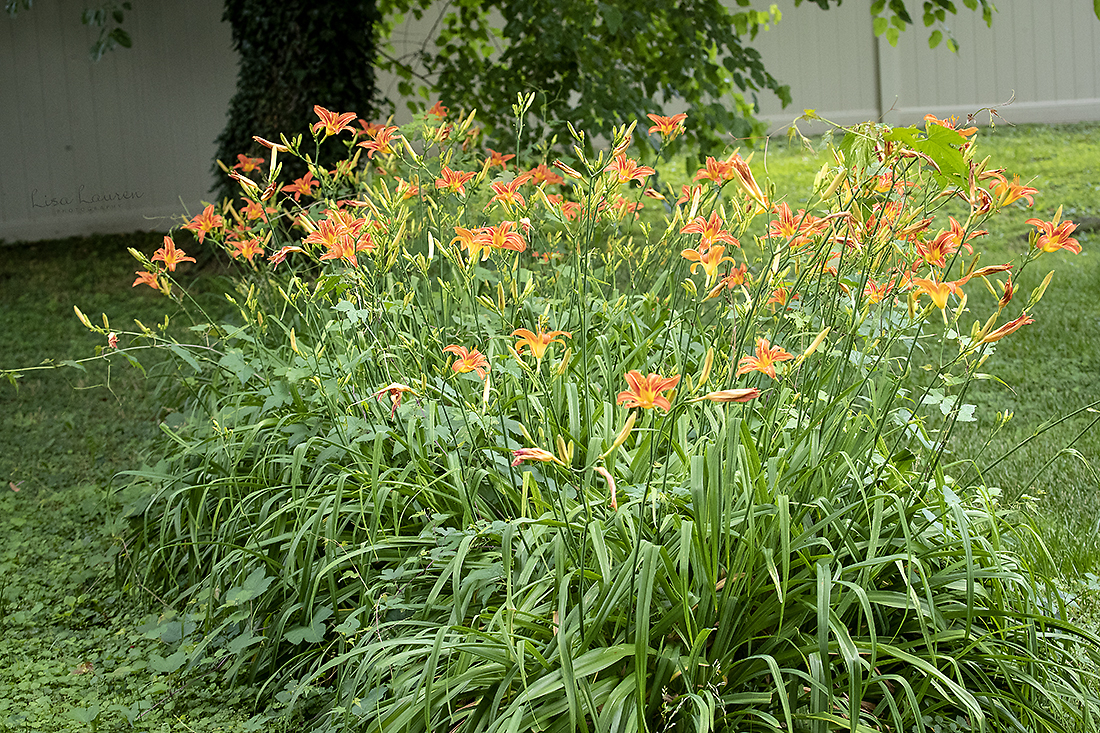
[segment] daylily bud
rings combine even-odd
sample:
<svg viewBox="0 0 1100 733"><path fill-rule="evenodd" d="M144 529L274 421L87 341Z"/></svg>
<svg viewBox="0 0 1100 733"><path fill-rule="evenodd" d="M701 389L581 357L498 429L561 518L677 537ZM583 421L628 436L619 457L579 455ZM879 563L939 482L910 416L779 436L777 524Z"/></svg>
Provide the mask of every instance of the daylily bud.
<svg viewBox="0 0 1100 733"><path fill-rule="evenodd" d="M571 348L567 348L564 353L561 360L555 370L556 374L560 376L564 374L568 367L572 352Z"/></svg>
<svg viewBox="0 0 1100 733"><path fill-rule="evenodd" d="M833 179L822 193L821 197L823 200L831 197L843 182L847 175L847 169L842 169Z"/></svg>
<svg viewBox="0 0 1100 733"><path fill-rule="evenodd" d="M633 428L637 418L638 412L632 411L626 421L623 427L610 448L599 456L599 460L603 460L623 444L629 436Z"/></svg>
<svg viewBox="0 0 1100 733"><path fill-rule="evenodd" d="M708 379L714 360L714 348L710 347L707 352L704 361L703 367L699 376L698 386L703 386Z"/></svg>
<svg viewBox="0 0 1100 733"><path fill-rule="evenodd" d="M75 313L82 324L87 328L92 329L90 321L87 317L78 307L74 305L73 308Z"/></svg>
<svg viewBox="0 0 1100 733"><path fill-rule="evenodd" d="M1017 318L1009 322L985 336L982 340L983 343L993 343L1016 331L1023 326L1035 322L1025 313Z"/></svg>
<svg viewBox="0 0 1100 733"><path fill-rule="evenodd" d="M569 465L573 462L574 448L573 440L566 444L563 437L560 434L556 436L556 445L558 452L558 457L564 465Z"/></svg>
<svg viewBox="0 0 1100 733"><path fill-rule="evenodd" d="M1032 292L1028 307L1031 307L1038 303L1045 292L1051 281L1055 271L1051 270L1040 285Z"/></svg>
<svg viewBox="0 0 1100 733"><path fill-rule="evenodd" d="M812 355L821 346L832 327L827 327L818 334L810 345L797 360L800 362Z"/></svg>
<svg viewBox="0 0 1100 733"><path fill-rule="evenodd" d="M616 485L614 479L609 471L605 468L601 466L597 466L594 470L598 473L607 481L610 494L610 502L612 509L617 509L617 504Z"/></svg>
<svg viewBox="0 0 1100 733"><path fill-rule="evenodd" d="M706 400L721 403L743 403L759 397L760 393L759 389L755 388L743 388L717 391L709 393L700 397L692 401Z"/></svg>

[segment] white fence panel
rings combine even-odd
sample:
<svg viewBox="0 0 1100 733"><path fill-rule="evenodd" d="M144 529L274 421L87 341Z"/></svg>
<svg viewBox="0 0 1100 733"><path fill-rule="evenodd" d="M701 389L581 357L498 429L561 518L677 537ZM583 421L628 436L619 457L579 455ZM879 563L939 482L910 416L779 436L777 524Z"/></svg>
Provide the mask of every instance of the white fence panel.
<svg viewBox="0 0 1100 733"><path fill-rule="evenodd" d="M1015 100L997 111L1005 121L1016 123L1039 122L1053 123L1100 119L1100 25L1089 3L1078 0L999 0L991 28L959 2L959 14L946 19L960 45L958 53L950 53L943 42L936 50L927 48L929 30L920 21L902 34L896 49L873 35L872 22L865 3L849 2L825 12L807 2L795 9L793 0L779 0L783 21L759 36L755 44L772 74L791 86L793 103L784 111L772 95L760 96L760 115L777 127L788 124L806 108L815 109L823 116L842 124L864 119L882 119L895 125L920 122L926 114L965 116L982 108ZM977 121L988 122L988 114Z"/></svg>

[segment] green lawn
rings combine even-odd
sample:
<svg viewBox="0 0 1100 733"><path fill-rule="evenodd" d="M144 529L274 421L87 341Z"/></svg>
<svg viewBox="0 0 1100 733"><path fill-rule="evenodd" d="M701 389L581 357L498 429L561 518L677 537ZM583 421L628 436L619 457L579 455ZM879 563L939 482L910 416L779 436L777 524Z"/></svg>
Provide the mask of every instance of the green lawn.
<svg viewBox="0 0 1100 733"><path fill-rule="evenodd" d="M114 570L127 562L118 540L126 526L119 518L124 480L117 473L137 467L156 450L164 411L149 382L131 367L107 369L103 362L92 362L85 369L28 371L16 391L5 381L0 384L0 612L0 730L92 730L91 720L97 720L99 730L122 730L132 721L138 730L244 731L262 729L248 724L246 688L227 694L212 675L193 675L185 685L178 675L159 674L149 665L158 647L138 630L147 615L163 611L149 594L117 587ZM35 365L46 359L76 359L92 355L103 339L90 334L73 313L74 303L98 323L102 312L155 324L174 311L172 303L150 289L130 289L135 264L125 248L152 249L160 243L161 235L136 234L11 245L0 248L0 369Z"/></svg>

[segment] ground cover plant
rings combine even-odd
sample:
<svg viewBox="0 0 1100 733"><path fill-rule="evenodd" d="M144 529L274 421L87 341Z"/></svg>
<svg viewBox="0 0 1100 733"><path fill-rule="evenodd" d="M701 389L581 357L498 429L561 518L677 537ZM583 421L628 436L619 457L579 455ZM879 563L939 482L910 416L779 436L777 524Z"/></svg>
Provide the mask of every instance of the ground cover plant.
<svg viewBox="0 0 1100 733"><path fill-rule="evenodd" d="M248 206L207 210L188 225L242 259L238 318L198 326L199 343L179 354L192 410L171 426L179 451L136 486L145 499L130 509L148 564L140 582L180 595L180 617L163 619L164 655L216 660L321 726L351 723L369 729L572 729L895 728L1087 729L1097 709L1084 657L1095 652L1095 639L1069 624L1026 517L1005 509L981 483L955 480L943 452L983 355L1025 333L1040 291L1003 287L1051 259L1037 235L1011 272L971 264L961 247L1021 190L973 157L976 141L933 121L918 131L865 127L840 140L803 212L786 213L738 157L711 161L684 193L663 187L643 199L653 175L628 157L580 151L562 166L500 171L461 146L462 121L447 122L442 109L418 130L383 128L355 141L333 114L314 131L320 144L362 141L371 164L297 180L286 197L261 199L270 177L243 184ZM138 279L179 295L172 278L186 256L167 239ZM959 192L967 198L959 229L930 217ZM964 301L984 278L1002 289L988 312ZM644 201L667 212L667 227L632 220L631 205ZM682 122L656 119L653 142ZM120 347L151 334L117 331Z"/></svg>
<svg viewBox="0 0 1100 733"><path fill-rule="evenodd" d="M159 368L173 365L146 352L142 359L153 376L147 381L138 370L93 359L76 368L23 370L18 391L5 382L0 389L0 629L0 731L146 730L247 731L253 715L249 690L226 691L215 675L170 673L160 656L164 645L137 629L161 611L147 594L129 593L116 580L115 563L125 557L120 541L129 529L120 513L126 482L115 480L117 473L140 466L141 456L157 451L160 421L171 415L166 393L155 394ZM79 361L107 343L72 316L74 300L93 313L120 312L151 325L179 310L172 301L130 288L128 247L145 249L163 237L136 234L0 245L0 333L3 341L0 368L24 367L67 357ZM206 286L192 287L200 297Z"/></svg>

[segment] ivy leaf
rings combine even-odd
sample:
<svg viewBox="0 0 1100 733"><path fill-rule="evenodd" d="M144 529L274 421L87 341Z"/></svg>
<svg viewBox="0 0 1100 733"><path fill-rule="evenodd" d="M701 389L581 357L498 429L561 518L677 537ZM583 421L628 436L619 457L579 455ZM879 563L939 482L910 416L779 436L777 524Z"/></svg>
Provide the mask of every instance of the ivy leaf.
<svg viewBox="0 0 1100 733"><path fill-rule="evenodd" d="M110 38L116 43L124 48L132 48L132 41L130 35L126 31L121 28L115 28L110 33Z"/></svg>
<svg viewBox="0 0 1100 733"><path fill-rule="evenodd" d="M616 7L598 1L597 8L610 34L615 36L621 27L623 22L623 17L621 11Z"/></svg>

